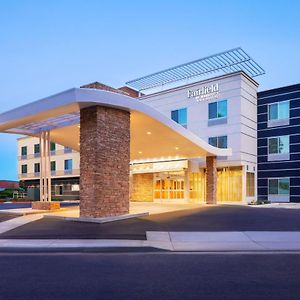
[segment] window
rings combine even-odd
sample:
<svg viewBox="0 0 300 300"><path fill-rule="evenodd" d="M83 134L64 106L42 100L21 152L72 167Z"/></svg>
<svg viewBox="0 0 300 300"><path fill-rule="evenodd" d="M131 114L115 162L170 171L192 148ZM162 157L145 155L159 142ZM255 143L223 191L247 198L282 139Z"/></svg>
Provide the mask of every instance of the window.
<svg viewBox="0 0 300 300"><path fill-rule="evenodd" d="M21 173L23 174L27 174L27 165L22 165L21 168Z"/></svg>
<svg viewBox="0 0 300 300"><path fill-rule="evenodd" d="M67 159L69 160L65 160L64 163L64 169L67 171L72 170L72 159Z"/></svg>
<svg viewBox="0 0 300 300"><path fill-rule="evenodd" d="M268 154L284 154L289 153L289 136L278 136L280 137L276 137L268 138Z"/></svg>
<svg viewBox="0 0 300 300"><path fill-rule="evenodd" d="M72 151L73 150L69 147L64 147L64 153L71 153Z"/></svg>
<svg viewBox="0 0 300 300"><path fill-rule="evenodd" d="M247 172L246 175L246 195L247 197L251 197L255 195L255 174L250 172Z"/></svg>
<svg viewBox="0 0 300 300"><path fill-rule="evenodd" d="M212 102L214 103L209 103L209 110L208 115L209 113L209 119L212 120L210 119L226 118L227 116L227 100L221 100L223 101Z"/></svg>
<svg viewBox="0 0 300 300"><path fill-rule="evenodd" d="M186 127L187 127L187 108L182 108L182 109L171 111L171 119L183 126Z"/></svg>
<svg viewBox="0 0 300 300"><path fill-rule="evenodd" d="M51 171L56 171L56 161L51 161L50 166L51 164Z"/></svg>
<svg viewBox="0 0 300 300"><path fill-rule="evenodd" d="M288 178L280 178L276 179L269 179L268 187L269 189L269 194L272 195L289 195L290 183L290 179Z"/></svg>
<svg viewBox="0 0 300 300"><path fill-rule="evenodd" d="M21 156L27 156L27 146L23 146L22 148L21 146Z"/></svg>
<svg viewBox="0 0 300 300"><path fill-rule="evenodd" d="M52 142L50 144L50 151L55 151L56 149L56 144Z"/></svg>
<svg viewBox="0 0 300 300"><path fill-rule="evenodd" d="M227 136L221 136L217 137L209 137L208 142L211 145L215 147L222 148L227 148Z"/></svg>
<svg viewBox="0 0 300 300"><path fill-rule="evenodd" d="M268 121L277 120L289 119L289 101L282 101L284 102L280 102L271 104L268 105Z"/></svg>
<svg viewBox="0 0 300 300"><path fill-rule="evenodd" d="M34 147L34 154L39 154L40 152L40 144L35 144Z"/></svg>
<svg viewBox="0 0 300 300"><path fill-rule="evenodd" d="M71 188L72 191L80 191L80 187L79 184L73 184Z"/></svg>
<svg viewBox="0 0 300 300"><path fill-rule="evenodd" d="M55 185L55 195L58 196L62 196L63 194L63 186L61 185Z"/></svg>
<svg viewBox="0 0 300 300"><path fill-rule="evenodd" d="M34 166L34 172L36 173L40 173L40 163L35 163Z"/></svg>

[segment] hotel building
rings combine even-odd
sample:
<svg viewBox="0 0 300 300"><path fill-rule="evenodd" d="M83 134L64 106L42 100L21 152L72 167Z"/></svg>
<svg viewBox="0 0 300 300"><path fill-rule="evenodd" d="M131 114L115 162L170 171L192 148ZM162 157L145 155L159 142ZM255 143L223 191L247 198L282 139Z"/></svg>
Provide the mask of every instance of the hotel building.
<svg viewBox="0 0 300 300"><path fill-rule="evenodd" d="M300 84L293 85L264 91L258 93L258 199L267 200L274 202L300 202L300 170L299 166L300 158Z"/></svg>
<svg viewBox="0 0 300 300"><path fill-rule="evenodd" d="M216 162L217 173L216 192L217 202L235 202L246 203L256 199L257 157L257 92L258 84L251 75L242 68L228 67L228 52L233 58L237 51L240 56L247 55L240 49L235 49L223 54L217 54L218 59L227 61L223 75L211 77L203 80L194 80L187 83L179 80L176 84L160 81L158 85L144 84L148 78L153 82L157 76L169 78L172 74L169 69L127 83L127 86L117 90L98 83L85 86L83 88L108 90L114 93L128 94L133 97L132 101L139 101L151 107L183 127L207 143L215 147L232 149L232 156L218 156ZM206 199L206 186L207 167L205 157L184 158L181 154L181 150L174 139L174 149L178 153L178 157L164 156L149 159L140 152L142 159L136 157L130 161L130 201L181 202L205 203ZM80 156L78 152L62 146L57 143L51 143L51 154L52 198L78 199L79 195ZM25 137L18 140L19 166L19 178L26 187L39 187L40 166L39 157L39 138ZM145 141L146 146L154 150L159 148L160 144L150 143L153 136L160 133L149 127ZM194 67L194 62L184 65L186 74L190 73ZM183 73L180 66L174 68L176 74ZM214 57L204 58L214 65ZM260 68L253 61L253 68ZM251 59L246 57L244 65ZM262 69L255 76L263 74Z"/></svg>

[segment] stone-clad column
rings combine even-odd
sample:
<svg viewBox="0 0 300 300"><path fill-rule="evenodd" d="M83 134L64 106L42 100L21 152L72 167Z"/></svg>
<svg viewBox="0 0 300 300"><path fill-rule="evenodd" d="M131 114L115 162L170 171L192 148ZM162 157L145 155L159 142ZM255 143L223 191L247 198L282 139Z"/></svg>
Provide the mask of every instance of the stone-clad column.
<svg viewBox="0 0 300 300"><path fill-rule="evenodd" d="M130 113L119 109L97 106L85 108L80 111L80 217L104 217L121 215L129 212L129 174L130 152Z"/></svg>
<svg viewBox="0 0 300 300"><path fill-rule="evenodd" d="M206 176L206 203L209 204L216 204L217 202L216 196L217 188L217 174L216 161L216 157L214 156L209 156L207 157L206 158L206 171L207 169Z"/></svg>

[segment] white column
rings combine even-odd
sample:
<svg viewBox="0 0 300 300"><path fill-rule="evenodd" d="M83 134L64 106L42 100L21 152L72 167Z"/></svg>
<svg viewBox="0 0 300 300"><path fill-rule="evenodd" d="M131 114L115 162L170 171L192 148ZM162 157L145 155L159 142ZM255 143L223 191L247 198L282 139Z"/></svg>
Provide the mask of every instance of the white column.
<svg viewBox="0 0 300 300"><path fill-rule="evenodd" d="M50 132L48 131L46 132L42 132L40 135L40 201L44 202L45 201L51 201L51 173L50 152Z"/></svg>

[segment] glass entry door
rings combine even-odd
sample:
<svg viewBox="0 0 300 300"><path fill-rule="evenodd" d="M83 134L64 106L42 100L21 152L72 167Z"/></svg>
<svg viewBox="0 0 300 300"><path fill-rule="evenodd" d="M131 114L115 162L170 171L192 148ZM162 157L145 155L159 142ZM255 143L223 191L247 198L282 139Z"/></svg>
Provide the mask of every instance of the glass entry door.
<svg viewBox="0 0 300 300"><path fill-rule="evenodd" d="M184 200L184 176L182 175L160 174L154 177L154 200L159 200L163 202L170 202L178 200Z"/></svg>

